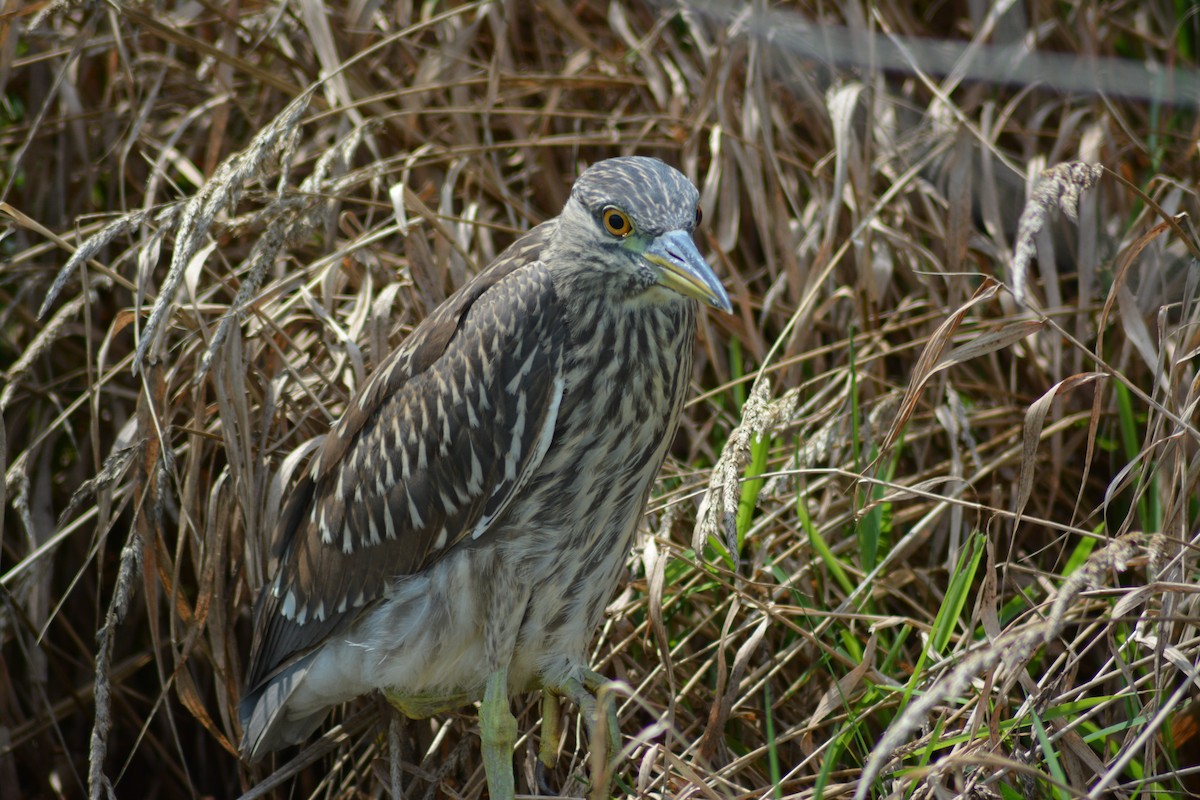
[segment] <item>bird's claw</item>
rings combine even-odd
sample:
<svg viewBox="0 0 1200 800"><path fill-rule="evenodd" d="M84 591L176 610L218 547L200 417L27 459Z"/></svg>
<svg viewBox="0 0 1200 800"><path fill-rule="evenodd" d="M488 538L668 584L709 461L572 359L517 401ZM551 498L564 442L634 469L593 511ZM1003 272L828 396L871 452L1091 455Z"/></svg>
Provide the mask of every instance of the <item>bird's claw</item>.
<svg viewBox="0 0 1200 800"><path fill-rule="evenodd" d="M589 670L584 673L583 685L586 689L596 697L598 708L602 708L605 713L605 719L608 738L608 757L609 761L621 751L621 738L616 703L612 697L613 687L621 685L594 671ZM602 733L600 727L600 719L597 715L596 722L596 734Z"/></svg>
<svg viewBox="0 0 1200 800"><path fill-rule="evenodd" d="M609 798L612 760L621 747L618 719L610 688L611 681L601 674L588 670L581 675L582 679L570 678L560 686L545 689L543 697L543 724L537 776L539 791L552 792L545 779L549 767L553 768L557 760L559 721L557 694L564 696L577 706L588 726L591 749L590 769L592 778L591 799Z"/></svg>
<svg viewBox="0 0 1200 800"><path fill-rule="evenodd" d="M535 778L536 788L539 795L550 797L558 796L558 791L549 783L549 774L547 766L539 756L535 769Z"/></svg>

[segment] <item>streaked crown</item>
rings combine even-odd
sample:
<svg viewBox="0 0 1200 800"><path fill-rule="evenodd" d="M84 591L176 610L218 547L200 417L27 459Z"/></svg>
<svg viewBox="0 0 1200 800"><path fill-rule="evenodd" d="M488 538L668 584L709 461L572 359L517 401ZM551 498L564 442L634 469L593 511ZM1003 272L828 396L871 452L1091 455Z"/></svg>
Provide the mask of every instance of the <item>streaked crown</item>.
<svg viewBox="0 0 1200 800"><path fill-rule="evenodd" d="M575 182L571 196L591 214L598 216L607 205L615 205L631 216L635 228L644 234L652 237L671 230L693 230L697 221L697 206L699 195L696 187L682 173L656 158L644 157L621 157L600 161L583 172Z"/></svg>

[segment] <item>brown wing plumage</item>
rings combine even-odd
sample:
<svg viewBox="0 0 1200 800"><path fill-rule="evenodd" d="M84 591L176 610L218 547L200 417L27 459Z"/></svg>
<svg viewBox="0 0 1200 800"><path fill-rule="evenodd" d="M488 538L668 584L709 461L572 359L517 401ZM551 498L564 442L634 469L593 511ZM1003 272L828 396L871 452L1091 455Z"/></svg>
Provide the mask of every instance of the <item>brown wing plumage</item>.
<svg viewBox="0 0 1200 800"><path fill-rule="evenodd" d="M527 480L548 446L562 392L563 327L549 273L537 259L549 232L549 223L531 231L417 327L403 345L379 367L329 434L289 499L276 529L275 553L279 560L275 579L264 588L256 608L256 628L247 685L252 690L297 657L345 627L370 603L385 596L396 577L421 571L468 537L481 538Z"/></svg>

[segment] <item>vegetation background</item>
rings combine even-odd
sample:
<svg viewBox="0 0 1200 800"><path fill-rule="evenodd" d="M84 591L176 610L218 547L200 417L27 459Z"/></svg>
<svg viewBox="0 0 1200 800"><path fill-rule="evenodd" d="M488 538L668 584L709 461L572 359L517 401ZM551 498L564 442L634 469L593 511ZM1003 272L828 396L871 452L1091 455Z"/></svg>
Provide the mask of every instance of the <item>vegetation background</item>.
<svg viewBox="0 0 1200 800"><path fill-rule="evenodd" d="M1188 0L861 2L390 2L114 0L0 4L0 789L5 797L232 797L244 792L296 797L483 797L485 790L471 710L402 726L372 697L338 713L315 744L252 767L238 761L236 707L248 651L251 600L269 570L267 533L288 480L367 374L422 316L526 228L557 213L579 169L606 156L647 153L679 166L702 188L705 223L698 239L735 299L736 314L703 321L692 404L594 651L593 666L616 679L624 751L614 764L617 795L631 797L1175 798L1199 793L1200 322L1197 213L1200 15ZM572 712L553 779L567 797L588 792L587 744ZM538 742L537 697L519 700L518 786L528 789Z"/></svg>

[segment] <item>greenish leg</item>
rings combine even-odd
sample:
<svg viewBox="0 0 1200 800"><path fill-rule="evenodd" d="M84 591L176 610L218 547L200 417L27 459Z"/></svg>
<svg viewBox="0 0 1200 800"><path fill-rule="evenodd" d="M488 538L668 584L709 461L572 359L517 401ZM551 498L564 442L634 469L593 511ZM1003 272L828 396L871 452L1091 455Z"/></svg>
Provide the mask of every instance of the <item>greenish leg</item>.
<svg viewBox="0 0 1200 800"><path fill-rule="evenodd" d="M517 722L511 711L507 688L507 667L502 667L489 675L480 709L480 724L481 746L489 793L491 800L512 800L515 793L513 766L513 755L517 734Z"/></svg>
<svg viewBox="0 0 1200 800"><path fill-rule="evenodd" d="M558 695L548 689L542 691L542 724L536 776L539 792L548 795L558 794L550 787L547 773L557 765L559 740L561 735L560 705Z"/></svg>
<svg viewBox="0 0 1200 800"><path fill-rule="evenodd" d="M605 712L609 742L610 756L615 756L621 750L621 742L616 703L612 698L612 693L604 688L610 681L607 677L594 671L588 670L584 675L584 686L597 697L598 704Z"/></svg>
<svg viewBox="0 0 1200 800"><path fill-rule="evenodd" d="M583 681L570 679L561 687L561 693L577 705L589 727L589 734L592 745L591 760L592 786L590 798L608 798L611 779L610 765L613 757L620 751L620 734L615 706L610 693L603 688L609 679L589 669L583 675Z"/></svg>

